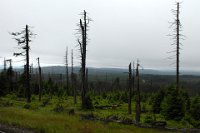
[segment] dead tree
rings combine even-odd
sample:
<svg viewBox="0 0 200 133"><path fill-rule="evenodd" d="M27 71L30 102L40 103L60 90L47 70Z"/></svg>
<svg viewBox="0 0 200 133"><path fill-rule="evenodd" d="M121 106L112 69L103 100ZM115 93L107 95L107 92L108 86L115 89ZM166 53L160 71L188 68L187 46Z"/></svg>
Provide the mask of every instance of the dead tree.
<svg viewBox="0 0 200 133"><path fill-rule="evenodd" d="M175 29L177 29L176 34L177 32L176 36L177 40L177 53L176 66L176 70L177 68L176 73L176 88L179 89L179 62L180 64L179 58L180 52L179 54L180 46L180 41L179 43L180 34L179 36L180 27L179 12L179 3L177 3L177 11L176 18L177 16L176 20L176 24L177 28Z"/></svg>
<svg viewBox="0 0 200 133"><path fill-rule="evenodd" d="M135 70L133 69L135 69L134 65L134 61L133 60L132 71L132 92L134 96L135 84Z"/></svg>
<svg viewBox="0 0 200 133"><path fill-rule="evenodd" d="M141 111L140 96L140 85L139 80L140 82L139 73L139 68L140 64L139 66L139 61L137 61L136 72L136 79L137 83L136 98L136 125L139 126L140 124L140 117Z"/></svg>
<svg viewBox="0 0 200 133"><path fill-rule="evenodd" d="M180 69L179 71L180 67L180 45L183 45L180 43L180 39L184 39L184 35L183 35L180 33L182 26L180 22L179 16L180 12L180 4L178 1L176 4L177 8L176 6L177 9L176 10L172 10L173 13L175 17L176 17L174 22L172 22L170 27L174 28L173 29L173 31L174 33L170 35L169 36L173 37L171 38L173 41L174 42L170 45L176 45L176 50L168 52L169 53L176 53L176 55L173 55L168 58L170 59L174 59L176 56L176 88L179 89L180 85L179 79L180 71L179 73Z"/></svg>
<svg viewBox="0 0 200 133"><path fill-rule="evenodd" d="M77 103L76 92L76 86L74 80L75 82L75 78L73 64L74 66L73 59L73 48L71 51L71 86L73 90L74 102L75 105Z"/></svg>
<svg viewBox="0 0 200 133"><path fill-rule="evenodd" d="M41 70L39 57L36 59L38 60L38 64L39 76L39 101L41 101L42 93L42 79Z"/></svg>
<svg viewBox="0 0 200 133"><path fill-rule="evenodd" d="M68 46L66 49L65 62L66 60L65 64L66 62L65 66L66 64L66 85L67 83L66 87L68 91L69 89L69 78L68 65Z"/></svg>
<svg viewBox="0 0 200 133"><path fill-rule="evenodd" d="M80 45L81 61L81 78L82 84L81 82L82 86L81 94L82 104L82 108L87 108L87 105L86 100L87 102L86 96L87 92L86 87L86 54L87 38L88 25L90 21L90 20L87 16L87 14L85 10L84 9L83 18L83 22L81 18L80 20L79 27L79 31L81 35L81 42L80 39L78 39L79 47Z"/></svg>
<svg viewBox="0 0 200 133"><path fill-rule="evenodd" d="M4 72L6 72L6 60L4 56Z"/></svg>
<svg viewBox="0 0 200 133"><path fill-rule="evenodd" d="M131 114L132 112L131 104L132 96L132 82L133 84L132 77L132 71L131 62L129 65L129 91L128 104L128 113Z"/></svg>
<svg viewBox="0 0 200 133"><path fill-rule="evenodd" d="M23 51L19 53L14 53L14 56L25 56L26 58L25 72L26 76L26 83L25 96L27 100L28 103L32 102L31 101L31 96L30 83L30 79L29 64L29 51L30 49L29 42L31 42L30 38L35 35L36 34L34 34L29 30L29 26L27 24L25 29L24 29L20 32L14 32L10 34L13 35L15 40L16 40L20 49L23 49Z"/></svg>

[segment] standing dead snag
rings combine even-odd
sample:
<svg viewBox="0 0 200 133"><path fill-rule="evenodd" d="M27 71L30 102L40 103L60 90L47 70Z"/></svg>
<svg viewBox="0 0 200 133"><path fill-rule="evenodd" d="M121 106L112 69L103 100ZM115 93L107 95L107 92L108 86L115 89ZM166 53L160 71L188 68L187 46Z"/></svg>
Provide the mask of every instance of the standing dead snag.
<svg viewBox="0 0 200 133"><path fill-rule="evenodd" d="M39 101L41 101L42 93L42 83L41 70L39 58L38 56L37 61L38 59L38 63L39 77Z"/></svg>
<svg viewBox="0 0 200 133"><path fill-rule="evenodd" d="M140 124L140 115L141 111L140 96L140 91L139 76L139 66L140 66L138 61L137 60L136 73L137 86L136 95L136 125L139 126Z"/></svg>
<svg viewBox="0 0 200 133"><path fill-rule="evenodd" d="M73 48L71 51L71 86L73 90L74 102L75 105L77 103L76 92L75 78L74 70L73 65L74 64L73 61Z"/></svg>
<svg viewBox="0 0 200 133"><path fill-rule="evenodd" d="M29 51L30 49L29 42L31 42L30 38L36 34L34 34L29 30L29 28L27 24L26 27L23 31L19 32L15 32L10 34L13 35L15 40L18 42L18 46L22 49L25 50L19 53L14 53L14 56L25 56L26 58L25 72L26 74L26 83L25 96L27 100L28 103L31 102L31 98L30 83L30 79L29 64Z"/></svg>
<svg viewBox="0 0 200 133"><path fill-rule="evenodd" d="M81 61L81 72L82 88L81 94L82 102L82 108L87 109L88 107L87 103L88 99L86 98L89 97L85 95L87 95L86 84L86 54L87 38L88 25L90 21L90 20L87 16L87 14L85 10L84 11L83 18L83 22L81 18L80 20L79 29L79 31L81 35L81 42L78 38L79 47L80 45Z"/></svg>
<svg viewBox="0 0 200 133"><path fill-rule="evenodd" d="M66 64L66 82L67 86L66 84L67 90L69 90L69 78L68 65L68 46L66 49L65 62L66 60L65 64L66 62L65 66Z"/></svg>
<svg viewBox="0 0 200 133"><path fill-rule="evenodd" d="M6 60L4 56L4 72L6 72Z"/></svg>
<svg viewBox="0 0 200 133"><path fill-rule="evenodd" d="M132 94L132 71L131 62L129 65L129 92L128 105L128 113L131 114L132 112L131 106Z"/></svg>
<svg viewBox="0 0 200 133"><path fill-rule="evenodd" d="M133 60L133 64L132 67L133 65L132 70L132 93L134 96L135 84L135 73L134 69L135 69L134 65L134 61Z"/></svg>
<svg viewBox="0 0 200 133"><path fill-rule="evenodd" d="M176 64L177 62L176 67L177 71L176 72L176 88L179 89L179 61L180 63L179 59L179 55L180 53L179 52L180 48L179 44L180 46L179 41L179 35L180 37L179 32L180 28L179 13L179 3L177 3L177 11L176 18L177 16L176 20L176 24L177 28L176 27L177 31L175 32L177 32L176 36L177 42L177 51L176 56L177 54Z"/></svg>
<svg viewBox="0 0 200 133"><path fill-rule="evenodd" d="M180 37L184 37L185 36L180 33L182 26L180 22L179 16L180 12L180 4L178 1L176 4L177 8L176 6L177 9L176 10L172 10L172 11L174 14L176 18L174 22L171 23L171 27L173 28L173 32L176 32L171 35L168 35L172 37L171 40L172 38L173 42L171 45L176 45L176 50L174 51L168 52L170 53L172 53L177 52L175 53L177 54L172 56L170 56L169 59L174 59L175 57L176 56L176 88L179 89L180 85L179 79L180 71L179 73L180 63L180 57L179 59L180 53L180 48L181 42L180 44L180 39L185 39Z"/></svg>

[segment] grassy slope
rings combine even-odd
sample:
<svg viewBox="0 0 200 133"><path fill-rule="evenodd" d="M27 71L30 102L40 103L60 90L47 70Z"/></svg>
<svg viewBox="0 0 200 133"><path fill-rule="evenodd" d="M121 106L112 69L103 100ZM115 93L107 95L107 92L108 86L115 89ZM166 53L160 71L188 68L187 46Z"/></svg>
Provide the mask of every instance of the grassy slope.
<svg viewBox="0 0 200 133"><path fill-rule="evenodd" d="M50 103L50 104L45 107L40 107L41 103L37 102L37 100L33 101L31 104L31 108L29 109L25 109L22 107L26 104L22 101L10 100L10 98L2 98L1 103L9 101L11 103L13 103L13 105L9 107L6 107L0 106L0 123L1 123L14 126L26 128L36 131L36 132L61 133L67 132L68 133L134 133L145 133L143 132L150 133L161 133L165 131L153 129L148 129L138 128L132 125L125 125L114 123L110 123L106 124L101 122L85 121L80 120L79 114L85 112L78 110L79 106L73 108L75 108L76 115L72 116L68 115L67 110L68 109L72 107L72 99L70 98L67 100L59 101L62 102L64 107L66 111L59 113L52 111L58 101L58 99L52 99ZM96 112L99 113L101 112Z"/></svg>

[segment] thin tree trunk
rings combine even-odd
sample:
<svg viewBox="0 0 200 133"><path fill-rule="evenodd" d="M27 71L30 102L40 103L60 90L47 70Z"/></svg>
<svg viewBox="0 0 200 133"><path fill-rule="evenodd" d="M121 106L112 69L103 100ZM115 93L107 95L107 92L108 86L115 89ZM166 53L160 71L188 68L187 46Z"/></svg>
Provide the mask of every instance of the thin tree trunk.
<svg viewBox="0 0 200 133"><path fill-rule="evenodd" d="M87 29L89 21L89 20L86 15L86 13L84 10L83 23L81 19L80 20L80 30L82 37L81 43L79 39L78 40L79 46L80 44L81 60L81 83L82 81L81 86L82 90L81 91L82 107L83 108L87 108L86 98L87 98L86 96L87 92L86 77L86 54L87 38Z"/></svg>
<svg viewBox="0 0 200 133"><path fill-rule="evenodd" d="M180 28L179 13L179 3L177 3L177 12L176 16L177 14L176 18L177 16L176 20L177 32L176 38L177 36L176 40L177 38L177 51L176 56L177 54L176 69L177 69L176 72L176 88L179 89L179 61L180 63L179 58L179 53L180 55L179 51L180 49L179 45L179 41L180 33L179 34Z"/></svg>
<svg viewBox="0 0 200 133"><path fill-rule="evenodd" d="M69 78L68 65L68 46L66 49L66 76L67 84L66 82L67 86L66 84L67 90L69 90Z"/></svg>
<svg viewBox="0 0 200 133"><path fill-rule="evenodd" d="M31 101L31 96L30 85L30 81L29 66L29 34L28 25L26 25L26 37L25 35L26 39L26 94L27 102L30 103Z"/></svg>
<svg viewBox="0 0 200 133"><path fill-rule="evenodd" d="M135 86L135 74L134 67L134 63L133 61L133 65L132 70L133 68L132 73L132 93L134 96Z"/></svg>
<svg viewBox="0 0 200 133"><path fill-rule="evenodd" d="M39 76L39 101L41 101L42 93L42 87L41 83L42 83L41 70L39 58L38 56L37 60L38 58L38 62Z"/></svg>
<svg viewBox="0 0 200 133"><path fill-rule="evenodd" d="M129 92L128 105L128 113L131 114L132 112L131 106L132 94L132 72L131 68L132 70L131 66L131 62L129 65Z"/></svg>
<svg viewBox="0 0 200 133"><path fill-rule="evenodd" d="M82 32L82 69L81 67L82 75L82 107L85 108L86 108L85 102L86 94L86 36L87 32L86 34L87 29L86 20L86 13L84 10L84 27L81 20L80 21L81 28Z"/></svg>
<svg viewBox="0 0 200 133"><path fill-rule="evenodd" d="M136 98L136 125L139 126L140 124L140 115L141 111L140 98L140 91L139 76L139 64L137 63L136 73L137 85L137 91L136 95L137 93Z"/></svg>
<svg viewBox="0 0 200 133"><path fill-rule="evenodd" d="M75 75L74 74L73 61L73 48L71 51L71 84L73 91L74 100L74 104L78 103L77 102L76 93L76 85L73 83L75 83L74 80L75 76L74 78Z"/></svg>
<svg viewBox="0 0 200 133"><path fill-rule="evenodd" d="M6 72L6 60L4 56L4 72Z"/></svg>

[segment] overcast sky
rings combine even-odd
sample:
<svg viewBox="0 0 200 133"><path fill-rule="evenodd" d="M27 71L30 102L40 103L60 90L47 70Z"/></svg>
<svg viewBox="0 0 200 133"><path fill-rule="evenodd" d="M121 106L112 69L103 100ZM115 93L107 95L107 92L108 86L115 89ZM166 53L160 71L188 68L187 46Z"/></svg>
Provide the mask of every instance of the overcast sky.
<svg viewBox="0 0 200 133"><path fill-rule="evenodd" d="M12 38L9 32L16 32L21 30L27 24L34 27L33 30L37 35L30 44L31 50L30 58L32 63L36 66L36 58L40 57L42 65L64 65L64 60L65 50L68 45L69 51L74 48L75 60L75 65L80 65L77 43L77 39L75 33L76 25L79 21L81 11L86 10L93 21L90 24L90 31L88 32L90 40L87 49L87 66L98 67L127 67L130 61L139 59L141 64L144 68L163 69L174 69L175 65L169 65L175 61L173 60L165 59L174 54L167 54L167 52L173 50L175 46L171 46L172 41L167 35L171 33L172 29L169 28L170 24L167 22L172 22L174 17L170 9L175 9L175 0L0 0L0 56L2 57L11 58L14 60L13 65L23 65L23 62L19 63L20 58L13 57L13 52L21 51L16 48L17 44ZM200 70L200 35L200 0L182 0L180 12L180 17L183 28L183 34L187 36L185 41L182 41L183 44L181 54L181 69L195 69ZM1 62L4 60L1 57Z"/></svg>

